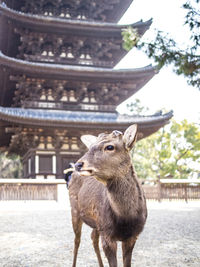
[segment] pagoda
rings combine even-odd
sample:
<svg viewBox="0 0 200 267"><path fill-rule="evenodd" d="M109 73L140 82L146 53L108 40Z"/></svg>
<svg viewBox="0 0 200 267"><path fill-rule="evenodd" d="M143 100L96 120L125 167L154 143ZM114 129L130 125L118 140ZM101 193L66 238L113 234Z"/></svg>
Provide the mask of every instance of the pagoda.
<svg viewBox="0 0 200 267"><path fill-rule="evenodd" d="M166 124L172 116L172 113L160 113L149 116L129 116L121 115L116 111L116 107L143 87L157 72L156 67L148 66L142 68L117 70L113 67L122 59L126 52L122 47L122 31L130 26L136 29L140 37L149 29L152 21L140 21L130 25L118 25L117 23L131 3L131 0L64 0L5 0L0 2L0 149L16 153L23 157L24 177L29 178L45 178L50 179L63 178L63 171L70 162L74 162L84 153L85 149L80 140L80 136L84 134L92 134L97 135L102 132L116 130L124 131L130 124L137 123L139 131L139 139L146 137L155 132Z"/></svg>

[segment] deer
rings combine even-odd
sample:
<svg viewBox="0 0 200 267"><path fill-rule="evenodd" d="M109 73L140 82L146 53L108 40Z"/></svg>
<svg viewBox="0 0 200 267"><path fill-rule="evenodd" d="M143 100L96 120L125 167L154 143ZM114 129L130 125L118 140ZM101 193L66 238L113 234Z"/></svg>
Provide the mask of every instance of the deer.
<svg viewBox="0 0 200 267"><path fill-rule="evenodd" d="M97 256L99 266L104 267L100 252L99 245L99 238L101 238L102 247L110 267L117 267L117 243L119 240L122 244L123 267L131 267L132 252L137 239L144 227L147 217L146 199L143 191L131 161L130 152L136 142L137 134L137 125L133 124L127 128L123 134L116 130L111 133L101 133L98 137L91 135L82 136L81 139L88 148L88 150L75 164L75 170L72 175L69 185L69 197L71 206L72 224L75 236L74 241L74 253L72 266L76 267L77 257L81 236L82 223L85 223L93 229L91 235L94 250Z"/></svg>

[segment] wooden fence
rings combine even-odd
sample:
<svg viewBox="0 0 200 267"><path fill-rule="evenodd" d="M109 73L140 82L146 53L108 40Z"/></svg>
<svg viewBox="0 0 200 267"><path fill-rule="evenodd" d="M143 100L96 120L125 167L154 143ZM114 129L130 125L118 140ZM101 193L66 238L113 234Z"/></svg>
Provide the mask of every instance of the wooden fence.
<svg viewBox="0 0 200 267"><path fill-rule="evenodd" d="M156 200L160 201L165 200L185 200L186 202L189 200L200 200L200 180L194 180L174 179L161 179L157 181L152 181L151 184L146 184L144 183L143 187L145 192L146 198L150 200Z"/></svg>
<svg viewBox="0 0 200 267"><path fill-rule="evenodd" d="M0 179L0 200L53 200L58 201L59 188L62 186L62 188L66 189L66 185L65 181L61 179L51 180L26 179ZM66 191L65 194L67 194Z"/></svg>
<svg viewBox="0 0 200 267"><path fill-rule="evenodd" d="M63 197L67 196L66 184L64 179L47 180L47 179L40 180L36 179L0 179L0 200L53 200L57 201ZM191 180L163 179L159 179L161 180L151 182L151 184L146 184L147 181L143 182L143 186L145 193L147 199L160 201L165 200L200 200L200 180Z"/></svg>

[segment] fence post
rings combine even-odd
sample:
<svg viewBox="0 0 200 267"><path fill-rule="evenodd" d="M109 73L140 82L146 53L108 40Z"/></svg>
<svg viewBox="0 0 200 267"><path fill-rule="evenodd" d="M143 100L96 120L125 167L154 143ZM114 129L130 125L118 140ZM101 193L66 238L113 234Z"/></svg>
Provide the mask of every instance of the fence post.
<svg viewBox="0 0 200 267"><path fill-rule="evenodd" d="M161 190L162 190L161 186L160 177L157 181L158 185L158 201L161 202L162 194Z"/></svg>
<svg viewBox="0 0 200 267"><path fill-rule="evenodd" d="M185 183L184 187L185 195L185 199L186 203L188 203L188 199L187 188L187 184Z"/></svg>

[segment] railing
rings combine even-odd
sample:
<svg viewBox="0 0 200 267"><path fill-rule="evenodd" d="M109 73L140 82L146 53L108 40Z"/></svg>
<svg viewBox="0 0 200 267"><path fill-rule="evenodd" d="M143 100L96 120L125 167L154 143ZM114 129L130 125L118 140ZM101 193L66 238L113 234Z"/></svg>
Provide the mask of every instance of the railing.
<svg viewBox="0 0 200 267"><path fill-rule="evenodd" d="M59 202L62 201L67 201L68 195L66 187L66 183L64 179L27 179L0 179L0 200L54 200ZM151 184L146 184L146 181L143 182L143 186L147 200L151 200L161 201L164 200L185 200L186 202L190 200L200 200L200 180L166 179L161 179L156 181L152 181Z"/></svg>
<svg viewBox="0 0 200 267"><path fill-rule="evenodd" d="M0 200L5 200L3 201L10 200L51 200L60 201L65 199L67 195L66 187L66 183L64 179L46 180L48 179L0 179Z"/></svg>
<svg viewBox="0 0 200 267"><path fill-rule="evenodd" d="M27 108L50 109L48 108L62 110L78 111L82 111L82 110L86 111L90 111L109 112L114 112L116 109L116 105L103 105L95 103L76 103L76 105L67 103L60 101L48 101L41 100L37 101L25 101L22 103L23 107Z"/></svg>
<svg viewBox="0 0 200 267"><path fill-rule="evenodd" d="M161 179L156 181L152 181L151 184L147 184L144 182L143 186L145 193L147 199L152 200L156 200L160 201L165 200L185 200L186 202L189 200L200 200L200 178L199 180L187 179L188 180L182 179Z"/></svg>

